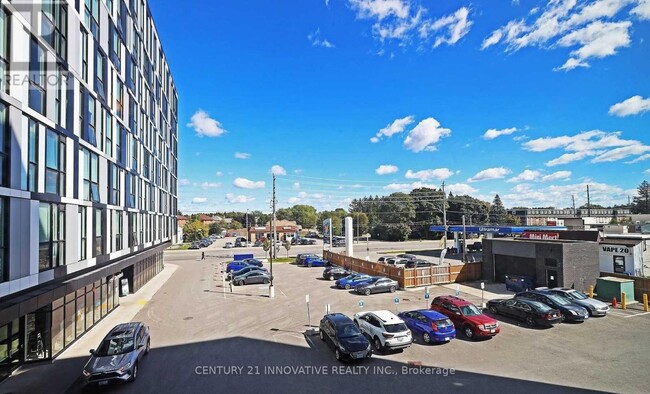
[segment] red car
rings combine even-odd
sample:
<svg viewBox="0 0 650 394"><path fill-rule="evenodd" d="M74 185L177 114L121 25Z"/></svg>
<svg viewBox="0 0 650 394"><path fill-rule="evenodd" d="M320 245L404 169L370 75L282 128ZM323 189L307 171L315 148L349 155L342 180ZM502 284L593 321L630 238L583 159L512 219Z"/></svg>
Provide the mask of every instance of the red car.
<svg viewBox="0 0 650 394"><path fill-rule="evenodd" d="M492 337L500 332L499 324L496 320L484 314L473 304L460 298L453 296L439 296L434 299L431 304L431 309L443 314L449 318L454 324L457 330L463 332L468 339L472 339L480 337Z"/></svg>

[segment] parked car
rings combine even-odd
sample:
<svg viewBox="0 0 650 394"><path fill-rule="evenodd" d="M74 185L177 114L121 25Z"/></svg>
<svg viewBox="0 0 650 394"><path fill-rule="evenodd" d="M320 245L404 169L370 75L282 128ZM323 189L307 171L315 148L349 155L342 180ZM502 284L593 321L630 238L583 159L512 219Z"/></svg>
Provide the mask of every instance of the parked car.
<svg viewBox="0 0 650 394"><path fill-rule="evenodd" d="M304 264L304 260L308 259L309 258L319 258L319 256L315 254L311 253L299 253L301 254L297 254L295 261L296 264L301 266Z"/></svg>
<svg viewBox="0 0 650 394"><path fill-rule="evenodd" d="M332 313L324 316L321 320L319 326L319 337L324 341L334 350L336 359L340 361L349 360L357 360L371 357L372 353L370 342L368 340L350 318L343 314L339 313Z"/></svg>
<svg viewBox="0 0 650 394"><path fill-rule="evenodd" d="M500 314L509 316L525 322L529 326L551 326L560 323L563 319L561 312L546 305L538 301L530 300L523 298L518 299L497 299L488 301L487 306L490 312L495 315Z"/></svg>
<svg viewBox="0 0 650 394"><path fill-rule="evenodd" d="M410 260L406 258L394 257L386 260L386 264L394 266L405 266Z"/></svg>
<svg viewBox="0 0 650 394"><path fill-rule="evenodd" d="M254 242L253 246L255 247L259 247L263 246L263 242L258 240Z"/></svg>
<svg viewBox="0 0 650 394"><path fill-rule="evenodd" d="M332 266L325 268L323 272L323 278L331 281L337 279L338 279L349 276L349 275L353 273L349 270L345 268L336 266Z"/></svg>
<svg viewBox="0 0 650 394"><path fill-rule="evenodd" d="M225 248L233 248L234 246L232 242L226 242L224 246L222 247Z"/></svg>
<svg viewBox="0 0 650 394"><path fill-rule="evenodd" d="M473 339L479 337L492 337L498 334L500 330L498 322L494 319L484 314L473 304L460 298L453 296L438 296L431 302L431 309L443 314L449 318L454 324L457 330L461 330L468 339Z"/></svg>
<svg viewBox="0 0 650 394"><path fill-rule="evenodd" d="M247 266L251 266L262 267L263 265L262 261L255 259L243 259L245 260L232 261L228 264L226 268L226 272L237 271Z"/></svg>
<svg viewBox="0 0 650 394"><path fill-rule="evenodd" d="M391 312L384 310L372 311L360 312L354 315L354 322L366 336L372 340L376 351L380 352L386 350L401 349L409 347L412 343L412 336L410 331L402 319Z"/></svg>
<svg viewBox="0 0 650 394"><path fill-rule="evenodd" d="M260 271L267 272L269 271L265 268L254 265L248 265L236 271L232 271L227 275L227 279L229 280L234 277L239 276L252 271Z"/></svg>
<svg viewBox="0 0 650 394"><path fill-rule="evenodd" d="M310 232L304 237L309 238L320 238L320 235L316 232Z"/></svg>
<svg viewBox="0 0 650 394"><path fill-rule="evenodd" d="M505 277L505 282L506 290L517 292L521 292L531 290L534 288L534 281L532 277L526 276L506 274Z"/></svg>
<svg viewBox="0 0 650 394"><path fill-rule="evenodd" d="M343 237L333 237L332 246L335 247L341 247L346 245L345 238Z"/></svg>
<svg viewBox="0 0 650 394"><path fill-rule="evenodd" d="M332 264L328 261L317 257L318 258L308 258L303 261L303 266L308 267L326 267Z"/></svg>
<svg viewBox="0 0 650 394"><path fill-rule="evenodd" d="M376 261L379 263L386 264L388 259L397 257L395 256L388 255L386 256L382 256Z"/></svg>
<svg viewBox="0 0 650 394"><path fill-rule="evenodd" d="M84 386L103 386L115 383L133 382L137 377L139 364L145 355L149 353L150 347L150 329L141 322L131 322L117 325L106 335L96 350L90 350L91 357L85 365L82 372Z"/></svg>
<svg viewBox="0 0 650 394"><path fill-rule="evenodd" d="M426 260L416 259L418 260L413 260L409 261L405 264L404 268L420 268L429 267L435 265L431 262Z"/></svg>
<svg viewBox="0 0 650 394"><path fill-rule="evenodd" d="M370 295L374 293L389 292L394 293L399 286L398 282L394 280L389 278L379 277L373 277L372 279L363 282L355 286L355 292L359 294Z"/></svg>
<svg viewBox="0 0 650 394"><path fill-rule="evenodd" d="M339 288L348 290L355 287L359 284L372 279L371 275L356 273L340 279L335 282L336 286Z"/></svg>
<svg viewBox="0 0 650 394"><path fill-rule="evenodd" d="M417 256L413 254L403 253L405 254L399 254L395 257L407 259L409 260L413 260L417 259Z"/></svg>
<svg viewBox="0 0 650 394"><path fill-rule="evenodd" d="M239 276L235 276L233 279L233 283L236 285L242 285L253 284L257 283L268 284L271 280L271 276L269 272L263 271L251 271Z"/></svg>
<svg viewBox="0 0 650 394"><path fill-rule="evenodd" d="M189 249L200 249L200 247L198 243L195 242L190 245Z"/></svg>
<svg viewBox="0 0 650 394"><path fill-rule="evenodd" d="M560 295L585 308L588 312L590 316L606 316L610 310L609 306L603 302L589 297L582 292L573 289L563 288L556 288L548 290L552 293Z"/></svg>
<svg viewBox="0 0 650 394"><path fill-rule="evenodd" d="M564 297L550 292L546 290L533 290L531 291L516 293L515 298L519 299L524 298L539 301L553 308L561 311L566 321L581 322L589 318L589 312L583 307L570 301Z"/></svg>
<svg viewBox="0 0 650 394"><path fill-rule="evenodd" d="M300 241L300 245L316 245L317 243L318 242L314 239L312 239L302 238Z"/></svg>
<svg viewBox="0 0 650 394"><path fill-rule="evenodd" d="M421 338L424 343L428 344L433 342L438 343L448 342L456 337L456 331L453 323L444 315L438 312L431 310L417 310L398 313L398 315L405 323L415 337Z"/></svg>
<svg viewBox="0 0 650 394"><path fill-rule="evenodd" d="M482 242L478 241L471 244L468 244L467 249L468 252L477 252L482 251Z"/></svg>

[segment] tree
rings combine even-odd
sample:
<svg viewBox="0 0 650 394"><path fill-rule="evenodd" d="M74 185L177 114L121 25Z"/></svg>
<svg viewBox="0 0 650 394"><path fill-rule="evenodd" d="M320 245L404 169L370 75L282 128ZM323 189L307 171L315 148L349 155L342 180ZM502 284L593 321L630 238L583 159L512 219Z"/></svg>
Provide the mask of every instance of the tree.
<svg viewBox="0 0 650 394"><path fill-rule="evenodd" d="M423 187L414 189L409 193L413 202L415 209L415 223L412 227L414 231L418 234L420 238L426 238L429 231L429 226L433 225L442 224L442 216L444 200L444 196L441 190Z"/></svg>
<svg viewBox="0 0 650 394"><path fill-rule="evenodd" d="M199 240L203 238L208 235L208 226L199 220L198 219L198 215L192 215L183 227L183 236L185 242L191 242Z"/></svg>
<svg viewBox="0 0 650 394"><path fill-rule="evenodd" d="M349 215L353 218L353 223L355 234L360 236L369 232L369 223L368 218L366 214L362 212L353 212Z"/></svg>
<svg viewBox="0 0 650 394"><path fill-rule="evenodd" d="M407 239L411 233L411 224L416 215L415 210L415 205L409 195L404 193L393 193L386 197L381 197L378 204L377 213L379 224L373 228L372 233L375 238L392 241L403 241Z"/></svg>
<svg viewBox="0 0 650 394"><path fill-rule="evenodd" d="M282 208L276 210L276 219L281 220L295 220L294 217L294 213L292 208Z"/></svg>
<svg viewBox="0 0 650 394"><path fill-rule="evenodd" d="M509 214L506 214L504 223L516 226L520 226L521 224L521 222L520 217Z"/></svg>
<svg viewBox="0 0 650 394"><path fill-rule="evenodd" d="M635 214L646 214L650 213L650 184L645 180L637 187L637 193L638 195L634 197L631 208L631 212Z"/></svg>
<svg viewBox="0 0 650 394"><path fill-rule="evenodd" d="M291 242L287 240L283 243L283 245L287 252L287 257L289 257L289 251L291 248Z"/></svg>
<svg viewBox="0 0 650 394"><path fill-rule="evenodd" d="M308 205L296 205L291 208L292 212L292 220L295 220L298 225L302 226L303 229L312 228L316 226L318 219L317 209L312 206Z"/></svg>
<svg viewBox="0 0 650 394"><path fill-rule="evenodd" d="M504 224L506 221L506 216L507 214L502 202L498 194L496 194L493 201L492 205L490 207L488 215L489 215L489 222L492 224Z"/></svg>
<svg viewBox="0 0 650 394"><path fill-rule="evenodd" d="M234 230L238 230L243 228L243 226L240 222L236 220L232 220L230 225L229 227Z"/></svg>
<svg viewBox="0 0 650 394"><path fill-rule="evenodd" d="M211 223L209 227L209 232L208 232L210 235L215 234L220 234L225 230L227 229L227 224L223 221L218 221Z"/></svg>
<svg viewBox="0 0 650 394"><path fill-rule="evenodd" d="M269 239L267 239L263 242L262 247L265 253L265 256L268 253L271 247L271 243Z"/></svg>

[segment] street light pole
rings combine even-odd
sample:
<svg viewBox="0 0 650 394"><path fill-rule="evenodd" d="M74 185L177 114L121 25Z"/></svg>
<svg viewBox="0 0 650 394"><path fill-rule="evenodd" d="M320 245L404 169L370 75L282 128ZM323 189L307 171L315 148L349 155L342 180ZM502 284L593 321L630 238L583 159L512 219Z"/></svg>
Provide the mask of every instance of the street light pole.
<svg viewBox="0 0 650 394"><path fill-rule="evenodd" d="M464 264L466 261L466 230L465 219L465 215L462 215L463 235L462 255L462 260Z"/></svg>
<svg viewBox="0 0 650 394"><path fill-rule="evenodd" d="M444 243L443 248L446 249L447 247L447 235L448 231L446 213L446 199L445 184L443 180L442 184L443 202L443 223L445 232L443 237L444 241Z"/></svg>
<svg viewBox="0 0 650 394"><path fill-rule="evenodd" d="M247 236L247 240L246 238L247 245L245 246L248 246L248 244L250 241L250 234L249 219L248 217L249 211L247 208L246 215L246 222Z"/></svg>
<svg viewBox="0 0 650 394"><path fill-rule="evenodd" d="M269 246L271 247L270 254L270 271L271 279L270 277L269 296L270 298L274 298L273 272L273 259L275 250L276 240L275 218L276 198L276 184L275 173L273 176L273 183L272 206L272 219L271 217L272 235L273 239Z"/></svg>

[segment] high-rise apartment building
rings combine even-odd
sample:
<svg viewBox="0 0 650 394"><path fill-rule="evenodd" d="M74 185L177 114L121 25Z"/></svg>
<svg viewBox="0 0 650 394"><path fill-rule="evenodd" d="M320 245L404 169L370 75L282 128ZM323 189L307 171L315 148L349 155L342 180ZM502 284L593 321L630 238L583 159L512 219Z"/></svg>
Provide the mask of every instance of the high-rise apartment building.
<svg viewBox="0 0 650 394"><path fill-rule="evenodd" d="M125 281L133 293L162 269L162 251L176 238L177 184L177 129L178 95L146 0L1 0L0 5L0 193L0 378L7 376L13 368L25 362L54 358L92 326L119 305L119 294Z"/></svg>

